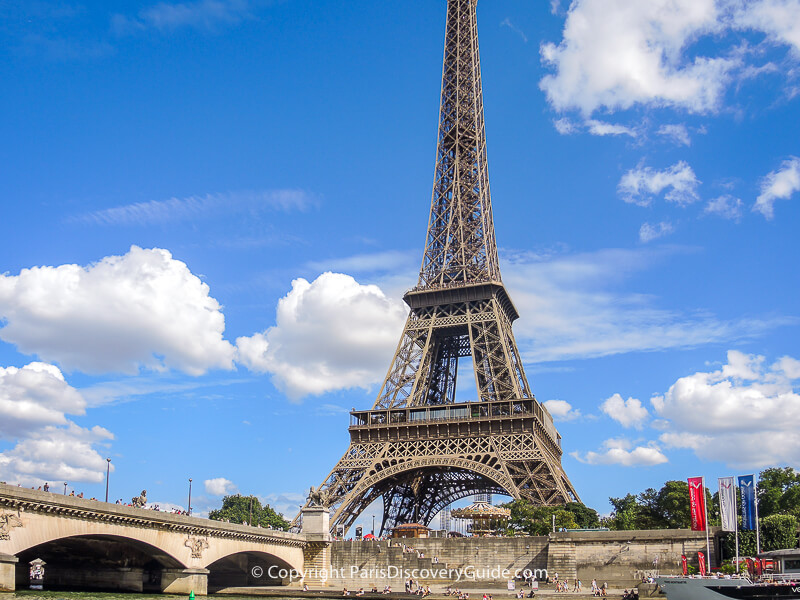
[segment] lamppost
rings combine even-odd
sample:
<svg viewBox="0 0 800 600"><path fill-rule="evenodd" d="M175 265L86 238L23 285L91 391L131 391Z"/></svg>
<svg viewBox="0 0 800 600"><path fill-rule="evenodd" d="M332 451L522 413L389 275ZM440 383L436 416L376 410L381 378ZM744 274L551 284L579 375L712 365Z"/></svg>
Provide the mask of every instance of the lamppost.
<svg viewBox="0 0 800 600"><path fill-rule="evenodd" d="M68 483L66 482L64 482L64 495L66 495Z"/></svg>
<svg viewBox="0 0 800 600"><path fill-rule="evenodd" d="M192 511L191 502L192 482L192 478L189 478L189 485L188 506L188 515L191 516L191 509Z"/></svg>
<svg viewBox="0 0 800 600"><path fill-rule="evenodd" d="M107 457L107 472L106 485L105 498L105 502L108 503L109 491L109 485L110 465L111 459Z"/></svg>
<svg viewBox="0 0 800 600"><path fill-rule="evenodd" d="M372 530L371 532L374 537L375 527L375 516L373 513L372 518Z"/></svg>

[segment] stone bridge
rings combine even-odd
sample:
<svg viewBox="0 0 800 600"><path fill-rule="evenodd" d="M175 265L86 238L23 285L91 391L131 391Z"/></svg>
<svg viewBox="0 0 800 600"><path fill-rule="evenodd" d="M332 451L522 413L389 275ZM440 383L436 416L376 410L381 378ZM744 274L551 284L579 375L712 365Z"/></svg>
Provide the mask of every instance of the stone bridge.
<svg viewBox="0 0 800 600"><path fill-rule="evenodd" d="M112 504L0 484L0 592L29 586L29 562L38 558L46 563L44 584L46 589L111 590L203 595L227 587L300 584L307 564L320 570L329 564L329 535L326 529L298 534ZM321 515L309 515L308 522L326 526ZM318 578L309 575L304 582L314 584Z"/></svg>

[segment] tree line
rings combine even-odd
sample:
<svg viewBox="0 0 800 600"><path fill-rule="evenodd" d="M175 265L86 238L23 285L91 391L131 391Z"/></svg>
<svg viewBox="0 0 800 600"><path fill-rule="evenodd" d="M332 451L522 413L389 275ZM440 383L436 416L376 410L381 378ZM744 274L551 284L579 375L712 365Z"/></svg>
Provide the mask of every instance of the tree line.
<svg viewBox="0 0 800 600"><path fill-rule="evenodd" d="M288 530L290 525L283 515L272 508L267 504L263 505L255 495L245 496L238 494L223 497L222 508L209 511L209 519L228 522L281 530Z"/></svg>
<svg viewBox="0 0 800 600"><path fill-rule="evenodd" d="M613 509L610 515L601 517L596 511L580 503L551 507L537 506L526 500L516 500L504 505L511 510L509 534L545 535L552 530L554 516L556 529L598 528L603 527L614 530L666 529L689 528L691 522L688 483L684 481L667 481L659 490L649 488L637 494L628 493L623 497L609 499ZM762 471L759 476L757 497L762 551L796 547L798 542L798 525L800 521L800 473L789 467L774 467ZM720 525L718 492L712 493L706 487L706 502L710 526ZM753 555L756 549L755 532L739 531L740 555ZM734 553L734 533L724 534L722 542L725 554L731 557Z"/></svg>

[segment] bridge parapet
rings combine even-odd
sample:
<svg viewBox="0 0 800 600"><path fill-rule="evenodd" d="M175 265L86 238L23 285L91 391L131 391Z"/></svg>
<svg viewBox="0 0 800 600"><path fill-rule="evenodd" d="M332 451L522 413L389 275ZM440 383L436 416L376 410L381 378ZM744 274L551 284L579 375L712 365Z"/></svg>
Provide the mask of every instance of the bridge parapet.
<svg viewBox="0 0 800 600"><path fill-rule="evenodd" d="M95 569L93 585L138 592L157 580L165 592L205 594L207 582L220 581L224 574L271 573L266 567L276 564L280 572L304 573L305 554L328 556L325 550L330 542L308 533L293 533L108 503L8 485L0 483L0 556L9 560L0 560L0 589L13 589L15 582L27 576L26 563L42 553L54 552L53 557L93 555L103 560L106 570L101 574ZM51 563L45 573L55 585L83 588L75 568ZM118 555L120 551L132 552L139 569L136 576L129 567L124 577L118 576L124 559L118 559L119 567L108 563L108 557ZM269 585L264 576L245 585ZM288 581L282 576L274 584ZM153 567L153 560L161 566Z"/></svg>
<svg viewBox="0 0 800 600"><path fill-rule="evenodd" d="M259 541L302 548L306 542L304 535L282 531L212 520L203 518L108 503L102 501L80 498L4 484L0 484L0 512L17 512L22 511L47 513L53 516L61 516L138 527L147 527L179 533L190 533L194 535L219 537L249 541ZM0 524L0 543L4 539L2 526Z"/></svg>

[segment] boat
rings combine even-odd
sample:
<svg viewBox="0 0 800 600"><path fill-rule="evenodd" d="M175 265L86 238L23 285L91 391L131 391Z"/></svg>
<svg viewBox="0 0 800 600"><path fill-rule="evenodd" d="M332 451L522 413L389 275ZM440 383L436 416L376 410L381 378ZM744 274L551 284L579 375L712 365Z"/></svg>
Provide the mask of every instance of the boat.
<svg viewBox="0 0 800 600"><path fill-rule="evenodd" d="M785 549L759 553L758 557L763 565L767 560L775 570L754 581L747 577L731 576L720 577L710 576L664 576L656 577L656 581L668 600L722 600L729 597L738 600L800 600L800 549Z"/></svg>
<svg viewBox="0 0 800 600"><path fill-rule="evenodd" d="M744 577L727 579L714 577L662 576L655 579L668 600L722 600L729 598L740 600L781 600L800 599L800 578L791 580L787 579L777 578L756 582Z"/></svg>

